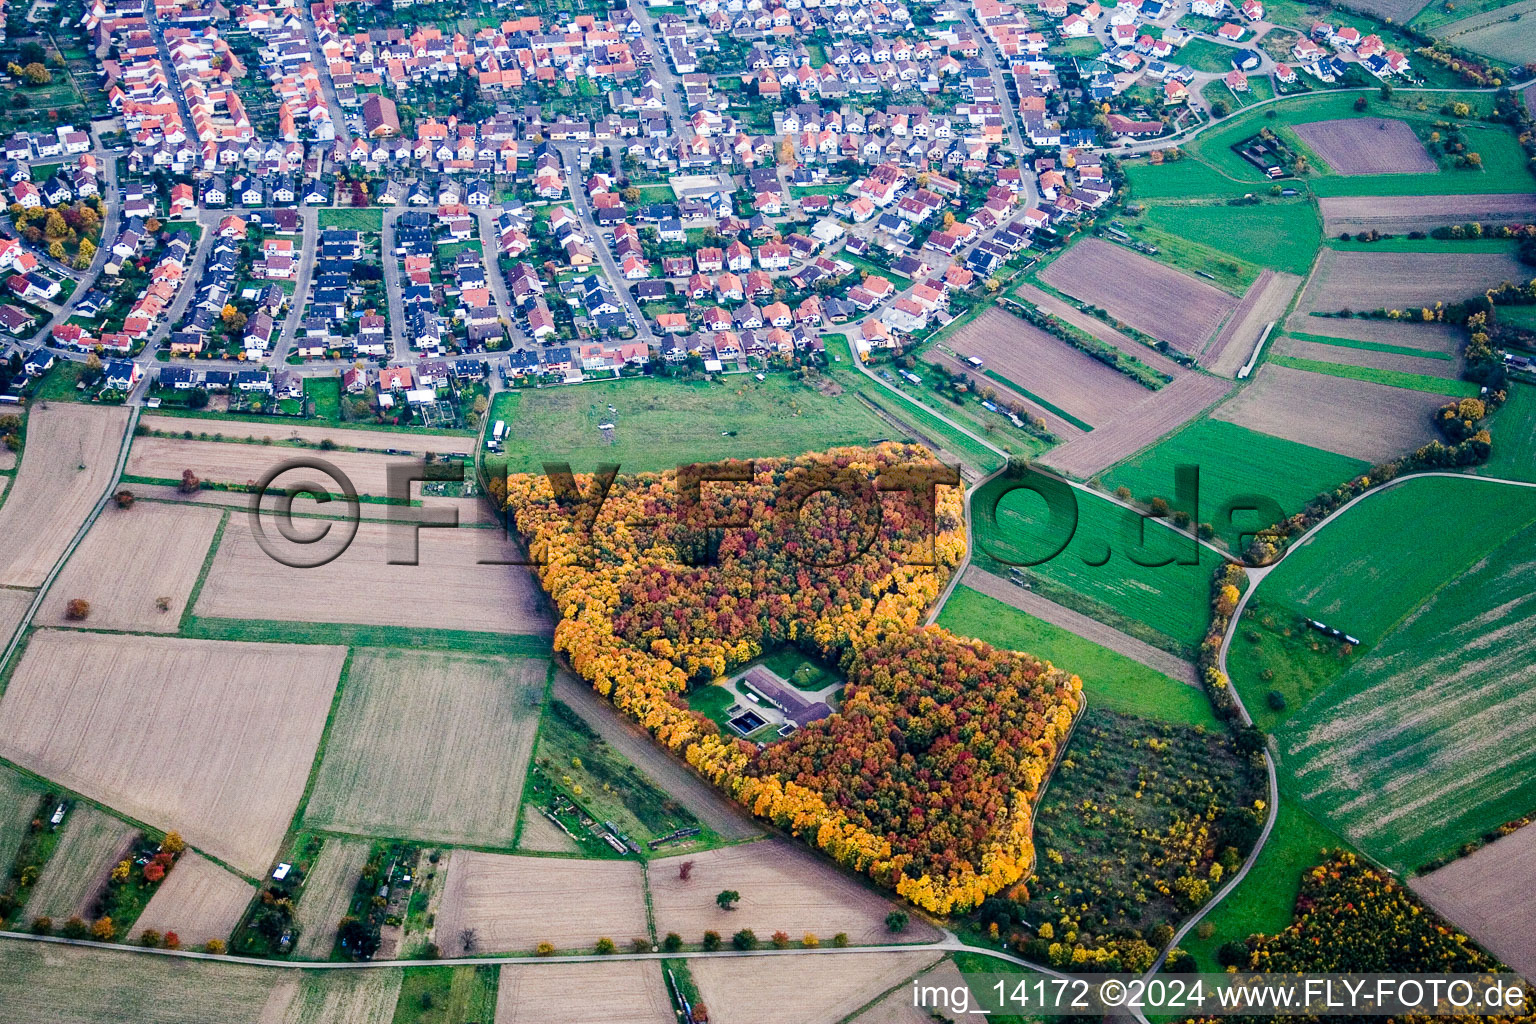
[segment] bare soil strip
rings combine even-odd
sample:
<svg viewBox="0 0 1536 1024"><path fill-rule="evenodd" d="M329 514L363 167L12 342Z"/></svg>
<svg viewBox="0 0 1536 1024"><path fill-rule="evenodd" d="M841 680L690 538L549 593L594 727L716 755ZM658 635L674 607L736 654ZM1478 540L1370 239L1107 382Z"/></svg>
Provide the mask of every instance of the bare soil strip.
<svg viewBox="0 0 1536 1024"><path fill-rule="evenodd" d="M62 573L51 587L35 620L38 625L77 625L97 629L174 633L199 575L222 514L214 509L138 502L128 511L109 504L67 562ZM66 615L67 605L77 598L89 602L89 618L73 623Z"/></svg>
<svg viewBox="0 0 1536 1024"><path fill-rule="evenodd" d="M1322 344L1283 336L1275 345L1275 353L1337 364L1402 371L1453 380L1459 377L1459 362L1426 357Z"/></svg>
<svg viewBox="0 0 1536 1024"><path fill-rule="evenodd" d="M1294 125L1295 132L1337 175L1434 173L1438 168L1410 126L1402 120L1379 118L1347 118Z"/></svg>
<svg viewBox="0 0 1536 1024"><path fill-rule="evenodd" d="M25 907L28 919L46 915L60 924L76 914L90 921L95 915L91 906L113 867L127 854L138 830L117 818L89 805L76 805L70 813L54 853L42 870Z"/></svg>
<svg viewBox="0 0 1536 1024"><path fill-rule="evenodd" d="M549 941L559 950L590 951L599 938L607 937L622 945L637 937L649 937L641 865L633 860L583 860L502 855L459 849L452 853L435 926L435 940L446 956L462 955L468 933L473 953L532 951L540 941Z"/></svg>
<svg viewBox="0 0 1536 1024"><path fill-rule="evenodd" d="M1096 428L1093 432L1052 449L1040 459L1043 464L1074 478L1086 479L1177 429L1220 400L1232 387L1231 382L1201 374L1188 373L1127 410L1114 421Z"/></svg>
<svg viewBox="0 0 1536 1024"><path fill-rule="evenodd" d="M1401 234L1416 230L1428 231L1441 226L1478 222L1485 224L1526 223L1536 216L1536 194L1509 193L1474 195L1431 195L1412 197L1327 197L1319 200L1326 234L1332 237L1344 232L1353 233L1373 229L1384 234Z"/></svg>
<svg viewBox="0 0 1536 1024"><path fill-rule="evenodd" d="M1450 397L1266 364L1262 366L1252 383L1212 413L1213 417L1314 447L1377 463L1414 449L1432 438L1430 415Z"/></svg>
<svg viewBox="0 0 1536 1024"><path fill-rule="evenodd" d="M506 964L500 968L495 1024L544 1024L555 1020L565 1024L676 1024L660 961L620 961L607 963L577 964Z"/></svg>
<svg viewBox="0 0 1536 1024"><path fill-rule="evenodd" d="M1463 340L1463 333L1460 328L1450 324L1348 318L1350 319L1295 315L1288 319L1286 326L1288 331L1351 340L1397 345L1450 354L1459 353Z"/></svg>
<svg viewBox="0 0 1536 1024"><path fill-rule="evenodd" d="M141 418L141 425L153 431L183 434L190 430L194 436L220 434L226 438L243 438L258 441L269 438L275 441L299 441L315 445L327 439L339 447L405 451L413 453L472 454L475 444L474 436L437 435L394 431L376 431L363 428L342 428L301 423L288 423L278 419L268 422L182 418L169 415L148 415Z"/></svg>
<svg viewBox="0 0 1536 1024"><path fill-rule="evenodd" d="M33 635L0 704L0 755L159 829L180 831L190 844L255 876L266 870L287 828L306 784L346 652L345 648L207 641L163 637L42 630Z"/></svg>
<svg viewBox="0 0 1536 1024"><path fill-rule="evenodd" d="M1199 352L1237 302L1224 291L1118 245L1091 238L1078 243L1044 270L1039 277L1056 289L1107 311L1113 317L1191 354Z"/></svg>
<svg viewBox="0 0 1536 1024"><path fill-rule="evenodd" d="M997 394L997 401L1006 405L1018 404L1024 407L1027 414L1038 416L1045 420L1047 428L1059 438L1075 437L1086 433L1082 429L1060 417L1056 413L1028 396L1024 395L995 379L981 374L973 367L945 353L933 352L931 356L952 372L966 373L985 387L991 387Z"/></svg>
<svg viewBox="0 0 1536 1024"><path fill-rule="evenodd" d="M1201 356L1200 364L1220 376L1233 380L1251 354L1254 346L1268 324L1281 319L1302 280L1299 276L1265 270L1250 288L1213 343Z"/></svg>
<svg viewBox="0 0 1536 1024"><path fill-rule="evenodd" d="M1526 281L1533 275L1513 255L1502 253L1404 253L1325 250L1297 306L1297 313L1353 311L1370 311L1383 308L1414 311L1438 301L1463 299L1506 281ZM1293 317L1293 321L1312 324L1336 322L1332 318ZM1300 330L1324 334L1313 327L1295 327Z"/></svg>
<svg viewBox="0 0 1536 1024"><path fill-rule="evenodd" d="M965 585L1040 619L1065 629L1108 649L1113 650L1174 679L1192 686L1199 686L1194 665L1089 617L1054 603L1034 592L1014 585L993 574L973 566L968 569L962 581Z"/></svg>
<svg viewBox="0 0 1536 1024"><path fill-rule="evenodd" d="M25 455L12 485L14 490L0 507L0 537L5 538L4 550L0 552L0 585L31 587L40 586L112 479L128 416L126 408L54 402L30 411Z"/></svg>
<svg viewBox="0 0 1536 1024"><path fill-rule="evenodd" d="M1022 284L1013 291L1015 295L1063 321L1140 360L1155 369L1176 377L1188 372L1184 366L1155 350L1128 337L1097 318L1084 313L1053 295L1029 284Z"/></svg>
<svg viewBox="0 0 1536 1024"><path fill-rule="evenodd" d="M796 958L726 958L693 960L689 966L701 1000L710 1010L710 1020L725 1024L834 1024L941 958L938 953L913 951Z"/></svg>
<svg viewBox="0 0 1536 1024"><path fill-rule="evenodd" d="M558 853L579 853L579 847L570 837L531 804L525 804L522 808L522 827L517 846L517 850Z"/></svg>
<svg viewBox="0 0 1536 1024"><path fill-rule="evenodd" d="M1530 911L1536 903L1536 826L1529 825L1433 872L1410 880L1408 885L1433 908L1525 978L1536 978L1536 929L1531 928Z"/></svg>
<svg viewBox="0 0 1536 1024"><path fill-rule="evenodd" d="M203 857L189 851L182 856L155 893L135 925L135 936L150 928L161 933L175 932L184 946L203 946L209 939L228 940L256 891L254 886Z"/></svg>
<svg viewBox="0 0 1536 1024"><path fill-rule="evenodd" d="M296 912L296 920L300 927L300 936L296 948L297 956L306 959L325 959L333 948L340 920L346 913L361 872L367 861L370 845L368 841L330 836L326 840L303 885Z"/></svg>

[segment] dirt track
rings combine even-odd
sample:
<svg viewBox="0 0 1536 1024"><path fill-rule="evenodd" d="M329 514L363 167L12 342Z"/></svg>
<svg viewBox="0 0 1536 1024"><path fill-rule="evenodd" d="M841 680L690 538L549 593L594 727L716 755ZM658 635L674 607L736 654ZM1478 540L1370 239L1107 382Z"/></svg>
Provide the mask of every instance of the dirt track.
<svg viewBox="0 0 1536 1024"><path fill-rule="evenodd" d="M1085 479L1130 455L1181 426L1221 399L1231 387L1231 382L1201 374L1188 373L1127 410L1113 422L1096 428L1093 432L1057 447L1040 458L1042 463L1072 477Z"/></svg>
<svg viewBox="0 0 1536 1024"><path fill-rule="evenodd" d="M1201 356L1200 364L1220 376L1233 380L1251 355L1254 346L1267 324L1282 317L1302 280L1296 275L1278 273L1265 269L1252 285L1215 340Z"/></svg>
<svg viewBox="0 0 1536 1024"><path fill-rule="evenodd" d="M1060 627L1186 684L1197 687L1198 683L1194 665L1096 620L1054 603L1034 592L1012 584L1004 579L971 565L962 579L964 585L1040 619Z"/></svg>

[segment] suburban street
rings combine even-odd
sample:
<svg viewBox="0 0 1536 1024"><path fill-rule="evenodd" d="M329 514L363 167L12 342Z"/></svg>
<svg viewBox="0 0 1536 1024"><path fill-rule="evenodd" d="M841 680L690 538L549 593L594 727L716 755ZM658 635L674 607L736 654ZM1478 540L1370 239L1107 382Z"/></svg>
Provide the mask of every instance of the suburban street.
<svg viewBox="0 0 1536 1024"><path fill-rule="evenodd" d="M314 209L305 209L300 212L302 227L302 251L294 291L290 299L290 308L284 320L278 342L271 357L274 364L281 365L286 359L293 346L297 331L303 319L303 312L309 294L315 255L318 249L319 231L318 227L319 211Z"/></svg>
<svg viewBox="0 0 1536 1024"><path fill-rule="evenodd" d="M596 223L592 208L582 184L578 143L559 143L554 146L560 154L573 207L597 255L602 270L613 290L624 305L628 316L636 328L638 339L653 345L657 344L658 340L634 298L603 233Z"/></svg>

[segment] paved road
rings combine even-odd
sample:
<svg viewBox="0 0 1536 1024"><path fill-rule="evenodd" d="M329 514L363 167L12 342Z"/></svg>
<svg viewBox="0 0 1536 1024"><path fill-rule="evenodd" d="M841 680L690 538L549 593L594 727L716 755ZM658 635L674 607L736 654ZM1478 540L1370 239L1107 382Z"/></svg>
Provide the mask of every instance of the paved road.
<svg viewBox="0 0 1536 1024"><path fill-rule="evenodd" d="M519 327L514 307L509 294L505 277L501 271L499 261L499 248L495 227L496 216L491 209L476 209L478 235L482 246L482 260L499 316L504 322L514 345L525 346L531 344Z"/></svg>
<svg viewBox="0 0 1536 1024"><path fill-rule="evenodd" d="M51 339L53 330L66 322L73 313L75 305L96 282L110 255L110 248L119 233L121 220L121 198L118 191L115 155L103 148L97 138L93 151L101 171L100 192L106 211L97 251L88 270L78 274L78 285L67 301L34 337L41 340Z"/></svg>
<svg viewBox="0 0 1536 1024"><path fill-rule="evenodd" d="M1002 108L1011 146L1011 151L1018 159L1023 170L1022 183L1025 197L1024 208L1038 207L1040 202L1034 175L1027 165L1027 155L1033 155L1033 149L1026 146L1018 118L1016 103L1010 96L997 52L991 39L977 21L973 10L968 6L963 9L966 16L981 43L980 53L989 70L998 102Z"/></svg>
<svg viewBox="0 0 1536 1024"><path fill-rule="evenodd" d="M652 345L659 345L658 340L631 293L606 239L598 226L580 177L579 145L575 143L557 143L556 148L561 156L569 191L573 201L573 206L597 255L602 271L619 298L638 333L637 339Z"/></svg>
<svg viewBox="0 0 1536 1024"><path fill-rule="evenodd" d="M336 138L350 146L351 136L346 124L345 117L337 97L333 80L329 70L329 65L321 51L317 32L313 17L306 5L301 5L301 14L311 54L311 59L316 68L321 87L332 121Z"/></svg>
<svg viewBox="0 0 1536 1024"><path fill-rule="evenodd" d="M155 3L151 0L145 0L143 7L145 17L151 33L157 44L160 59L163 65L168 87L177 105L183 120L183 130L194 145L198 139L185 92L185 84L180 82L166 42L163 27L159 25L155 13Z"/></svg>
<svg viewBox="0 0 1536 1024"><path fill-rule="evenodd" d="M684 116L681 82L672 69L670 58L662 43L655 23L644 3L632 3L628 6L629 13L639 21L644 29L648 49L652 58L651 71L666 93L666 107L675 131Z"/></svg>
<svg viewBox="0 0 1536 1024"><path fill-rule="evenodd" d="M152 356L160 341L168 336L175 326L181 322L194 296L216 233L216 227L223 214L217 210L199 210L196 219L202 229L178 285L176 294L163 319L150 335L145 352Z"/></svg>
<svg viewBox="0 0 1536 1024"><path fill-rule="evenodd" d="M278 342L269 361L275 365L283 365L292 348L308 300L314 265L318 249L319 230L318 226L319 210L311 208L300 208L302 235L299 269L290 301L289 311L284 320Z"/></svg>
<svg viewBox="0 0 1536 1024"><path fill-rule="evenodd" d="M388 308L389 331L396 358L402 357L411 350L405 336L406 318L403 303L403 280L401 258L394 252L395 244L396 223L405 210L399 206L385 210L383 217L383 226L381 234L382 257Z"/></svg>

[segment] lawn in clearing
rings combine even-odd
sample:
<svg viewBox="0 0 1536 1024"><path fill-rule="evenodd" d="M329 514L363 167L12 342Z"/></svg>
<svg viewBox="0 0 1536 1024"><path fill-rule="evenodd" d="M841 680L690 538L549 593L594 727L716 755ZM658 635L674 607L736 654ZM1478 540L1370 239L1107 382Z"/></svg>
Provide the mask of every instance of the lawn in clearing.
<svg viewBox="0 0 1536 1024"><path fill-rule="evenodd" d="M435 940L446 957L463 954L465 931L472 931L473 953L530 952L542 941L551 942L557 949L589 952L599 938L607 937L622 945L649 934L641 865L633 860L574 860L563 858L509 856L461 849L452 852L435 925Z"/></svg>
<svg viewBox="0 0 1536 1024"><path fill-rule="evenodd" d="M1473 471L1487 476L1536 482L1536 385L1513 381L1508 387L1506 401L1492 419L1490 429L1493 439L1493 448L1489 460Z"/></svg>
<svg viewBox="0 0 1536 1024"><path fill-rule="evenodd" d="M188 843L255 876L264 872L286 831L308 778L345 655L345 648L273 644L245 644L157 637L42 630L33 635L0 703L0 755L157 828L180 831Z"/></svg>
<svg viewBox="0 0 1536 1024"><path fill-rule="evenodd" d="M320 229L337 228L378 232L382 230L384 212L382 208L349 209L345 208L323 208L318 211Z"/></svg>
<svg viewBox="0 0 1536 1024"><path fill-rule="evenodd" d="M557 1020L565 1024L675 1024L676 1018L659 961L625 961L602 963L542 964L534 963L501 966L495 1010L495 1024L544 1024ZM600 998L573 999L573 993L601 993Z"/></svg>
<svg viewBox="0 0 1536 1024"><path fill-rule="evenodd" d="M1196 38L1177 50L1176 59L1179 64L1186 65L1197 71L1225 73L1233 69L1232 58L1237 51L1231 47L1203 39Z"/></svg>
<svg viewBox="0 0 1536 1024"><path fill-rule="evenodd" d="M1232 511L1247 495L1271 499L1286 516L1298 511L1313 497L1370 468L1368 463L1257 432L1222 420L1201 419L1103 473L1102 483L1107 488L1127 487L1138 501L1148 502L1155 496L1173 502L1175 466L1190 465L1198 470L1199 512L1194 521L1213 523L1217 537L1235 551L1241 550L1240 533L1270 526L1276 519L1254 512Z"/></svg>
<svg viewBox="0 0 1536 1024"><path fill-rule="evenodd" d="M1406 543L1424 563L1440 543L1479 560L1464 572L1416 579L1421 584L1447 580L1347 672L1287 721L1276 735L1283 788L1356 845L1403 873L1450 853L1536 806L1536 645L1524 642L1536 613L1536 595L1529 584L1536 567L1536 526L1526 526L1495 549L1466 547L1464 522L1489 512L1486 492L1480 505L1466 491L1455 497L1464 513L1456 529L1437 534L1416 521L1407 538L1432 538L1434 543ZM1528 495L1521 495L1523 520L1536 516ZM1370 585L1355 576L1356 593ZM1375 609L1357 617L1370 624Z"/></svg>
<svg viewBox="0 0 1536 1024"><path fill-rule="evenodd" d="M589 472L596 464L617 462L625 472L658 471L684 464L731 458L786 456L843 445L861 444L890 435L890 428L851 393L824 394L775 372L761 382L745 374L703 383L649 379L510 393L507 404L500 395L493 417L508 422L507 458L486 460L492 472L504 465L509 473L540 472L546 460L568 461L577 472Z"/></svg>
<svg viewBox="0 0 1536 1024"><path fill-rule="evenodd" d="M1131 659L964 586L958 586L946 602L937 624L963 636L981 639L1001 648L1023 651L1081 677L1090 705L1130 714L1193 725L1218 725L1205 693Z"/></svg>
<svg viewBox="0 0 1536 1024"><path fill-rule="evenodd" d="M1208 623L1207 601L1210 576L1219 557L1193 540L1095 494L1075 488L1070 491L1076 507L1075 531L1066 514L1057 522L1040 496L1027 490L1010 490L1011 481L1001 477L985 485L973 498L972 513L978 558L984 567L1019 565L1042 595L1155 645L1185 655L1198 644Z"/></svg>
<svg viewBox="0 0 1536 1024"><path fill-rule="evenodd" d="M1226 941L1242 941L1252 934L1276 934L1291 924L1303 874L1322 860L1322 851L1347 847L1339 837L1303 810L1296 802L1282 796L1273 832L1244 880L1201 921L1212 925L1214 932L1204 939L1196 932L1188 933L1179 945L1195 956L1201 972L1219 972L1225 969L1215 960L1215 951Z"/></svg>
<svg viewBox="0 0 1536 1024"><path fill-rule="evenodd" d="M1199 244L1218 256L1242 260L1255 265L1300 275L1307 274L1322 238L1318 218L1310 202L1303 199L1267 199L1255 205L1228 206L1224 203L1157 203L1149 206L1141 218L1125 221L1135 235L1137 225L1142 223Z"/></svg>
<svg viewBox="0 0 1536 1024"><path fill-rule="evenodd" d="M490 847L512 847L524 776L538 726L547 662L431 652L361 650L353 653L315 785L304 814L306 826L341 832Z"/></svg>
<svg viewBox="0 0 1536 1024"><path fill-rule="evenodd" d="M658 933L677 932L688 943L699 942L708 929L726 936L747 927L764 939L780 929L798 941L808 931L826 940L844 931L854 945L934 941L938 931L917 918L898 937L885 928L885 918L896 906L857 880L786 840L771 839L652 861L647 867L648 887ZM742 897L732 910L722 910L716 902L717 893L730 888ZM681 878L680 864L693 862L688 879Z"/></svg>
<svg viewBox="0 0 1536 1024"><path fill-rule="evenodd" d="M133 927L135 936L150 928L161 933L174 932L185 947L199 947L212 938L227 942L256 892L255 887L245 880L195 853L186 852L179 860L155 892Z"/></svg>
<svg viewBox="0 0 1536 1024"><path fill-rule="evenodd" d="M141 502L126 510L110 503L66 563L65 569L50 588L35 620L38 625L77 625L97 629L156 632L175 632L223 515L219 509ZM76 598L88 601L91 610L88 619L77 623L69 621L65 607Z"/></svg>
<svg viewBox="0 0 1536 1024"><path fill-rule="evenodd" d="M1187 352L1197 352L1236 304L1232 295L1121 246L1090 238L1076 244L1039 275L1042 281L1078 299L1102 308L1118 319Z"/></svg>
<svg viewBox="0 0 1536 1024"><path fill-rule="evenodd" d="M1536 826L1527 825L1462 858L1408 883L1430 906L1527 979L1536 975L1536 929L1530 928L1529 909L1536 904Z"/></svg>
<svg viewBox="0 0 1536 1024"><path fill-rule="evenodd" d="M10 492L0 510L0 535L6 538L5 552L0 555L0 585L39 587L111 480L128 416L123 407L96 406L65 402L34 406L28 415L26 448Z"/></svg>
<svg viewBox="0 0 1536 1024"><path fill-rule="evenodd" d="M139 830L119 819L88 804L77 804L70 812L54 851L28 894L25 908L27 920L44 915L60 923L77 914L88 921L96 917L95 898L106 884L110 871L130 850Z"/></svg>

